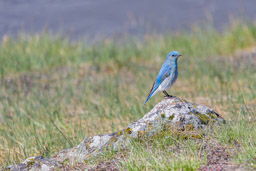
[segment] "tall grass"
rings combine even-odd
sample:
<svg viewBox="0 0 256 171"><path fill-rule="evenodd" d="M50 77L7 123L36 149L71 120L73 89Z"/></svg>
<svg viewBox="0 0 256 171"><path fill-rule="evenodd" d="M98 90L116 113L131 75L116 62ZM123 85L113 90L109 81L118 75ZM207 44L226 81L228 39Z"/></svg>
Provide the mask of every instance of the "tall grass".
<svg viewBox="0 0 256 171"><path fill-rule="evenodd" d="M179 79L170 91L174 95L199 103L205 104L214 108L226 119L234 124L216 130L214 137L224 144L229 144L232 138L242 144L243 150L238 152L236 159L238 163L256 163L252 158L256 148L252 145L255 141L256 130L255 124L250 124L255 122L256 84L256 70L255 55L250 55L251 48L256 46L256 25L234 25L220 33L213 29L199 30L189 33L181 33L162 35L146 35L143 41L130 38L115 41L111 39L105 39L95 44L90 44L80 41L72 42L67 39L46 33L39 35L21 35L17 40L4 36L0 48L0 71L1 75L0 96L0 163L2 167L23 161L27 157L38 155L50 156L64 148L69 148L76 145L86 137L92 135L116 131L123 128L131 122L141 117L163 98L160 94L151 99L146 106L142 105L162 63L169 51L176 50L184 55L179 61ZM186 154L182 155L178 163L170 168L181 168L185 167L195 169L199 167L202 161L197 157L192 155L196 152L192 150L185 161ZM153 156L158 160L159 151L146 151L137 146L131 156L135 159L144 157L144 161L152 162L147 160L148 155ZM134 163L135 160L128 160L122 166L128 169L145 163ZM159 168L168 169L168 159ZM136 154L139 149L144 152Z"/></svg>

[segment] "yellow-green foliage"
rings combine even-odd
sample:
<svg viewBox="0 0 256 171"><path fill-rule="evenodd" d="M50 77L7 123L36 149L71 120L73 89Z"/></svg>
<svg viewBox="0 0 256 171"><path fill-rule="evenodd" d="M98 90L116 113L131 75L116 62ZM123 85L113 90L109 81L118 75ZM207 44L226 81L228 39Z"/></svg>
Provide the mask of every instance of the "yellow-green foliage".
<svg viewBox="0 0 256 171"><path fill-rule="evenodd" d="M0 46L0 162L0 166L4 167L10 164L21 162L28 157L42 155L49 156L65 148L70 148L80 143L84 138L92 135L120 131L132 122L140 118L162 99L163 95L159 94L155 96L144 106L142 105L163 62L169 51L176 50L184 55L179 60L179 78L170 91L174 95L190 101L210 106L219 112L226 119L233 123L219 130L215 135L223 144L228 144L238 142L243 150L237 150L236 162L256 165L254 157L256 128L254 122L255 118L256 80L255 56L251 56L250 53L256 42L256 25L237 25L228 28L221 33L212 29L198 30L191 33L183 33L146 36L144 40L137 40L131 37L127 40L116 40L106 39L94 44L89 44L82 41L72 41L46 33L39 35L22 35L15 39L4 36ZM198 168L202 162L194 148L200 146L193 143L194 140L187 139L185 145L188 152L168 154L164 148L156 149L167 141L158 140L148 152L143 144L140 150L130 156L145 161L142 165L145 170L148 166L146 161L153 165L153 170L157 167L165 169L170 165L170 169L191 168ZM123 163L124 169L133 166L138 168L139 164L130 158L127 164ZM129 134L131 130L126 130L123 132ZM187 143L191 145L188 149ZM161 165L162 160L166 161ZM164 142L159 145L159 141ZM164 158L168 155L168 160Z"/></svg>

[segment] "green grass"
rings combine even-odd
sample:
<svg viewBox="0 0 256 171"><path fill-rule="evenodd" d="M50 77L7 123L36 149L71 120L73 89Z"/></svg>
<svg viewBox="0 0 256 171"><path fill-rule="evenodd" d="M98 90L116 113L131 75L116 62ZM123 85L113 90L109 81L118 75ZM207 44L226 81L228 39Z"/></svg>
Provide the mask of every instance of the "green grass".
<svg viewBox="0 0 256 171"><path fill-rule="evenodd" d="M198 153L201 145L194 140L189 138L188 134L180 132L177 134L178 130L174 130L168 131L168 129L149 138L147 137L141 137L132 141L128 147L129 151L125 160L120 162L119 167L128 170L181 170L179 169L188 170L194 170L200 167L201 164L205 159L202 162L200 158L201 152Z"/></svg>
<svg viewBox="0 0 256 171"><path fill-rule="evenodd" d="M256 129L255 123L256 83L256 57L250 55L251 48L256 46L256 25L237 25L231 26L221 33L211 29L200 29L191 33L181 33L162 35L147 35L143 41L130 38L114 41L110 38L94 44L78 41L72 43L67 39L46 33L39 35L21 35L16 39L4 37L0 47L0 157L0 166L4 167L11 164L20 162L28 157L38 155L49 156L65 148L69 148L78 144L87 136L117 131L126 126L131 122L141 117L163 98L163 94L156 95L144 106L142 105L163 61L170 50L178 50L183 56L179 61L179 78L170 92L177 96L192 101L210 106L218 111L230 123L225 126L216 129L208 134L222 145L235 149L236 153L232 162L248 165L252 167L256 165L255 155ZM192 140L182 140L184 151L172 153L167 151L163 147L155 148L164 143L164 139L159 139L147 145L136 142L128 153L125 161L120 162L120 166L129 170L133 168L139 168L163 170L170 169L198 169L207 159L201 159L196 148L201 144ZM174 146L171 142L167 142L166 147L170 148ZM241 146L239 150L234 147L237 143Z"/></svg>

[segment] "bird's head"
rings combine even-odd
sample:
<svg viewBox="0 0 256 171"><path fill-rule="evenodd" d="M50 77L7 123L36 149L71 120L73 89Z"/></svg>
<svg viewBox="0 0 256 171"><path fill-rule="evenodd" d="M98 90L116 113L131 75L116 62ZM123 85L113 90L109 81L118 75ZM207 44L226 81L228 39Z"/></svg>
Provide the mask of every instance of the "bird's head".
<svg viewBox="0 0 256 171"><path fill-rule="evenodd" d="M176 51L173 51L171 52L167 55L167 60L174 61L175 61L181 56L183 56Z"/></svg>

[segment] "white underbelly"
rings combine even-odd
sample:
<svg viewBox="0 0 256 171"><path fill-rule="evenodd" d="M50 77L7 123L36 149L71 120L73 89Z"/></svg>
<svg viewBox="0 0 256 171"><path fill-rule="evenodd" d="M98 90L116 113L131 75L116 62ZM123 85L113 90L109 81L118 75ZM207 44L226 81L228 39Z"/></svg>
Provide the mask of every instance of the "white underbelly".
<svg viewBox="0 0 256 171"><path fill-rule="evenodd" d="M170 76L166 78L159 86L159 91L164 91L170 89L175 82L177 78L178 77L172 76Z"/></svg>

